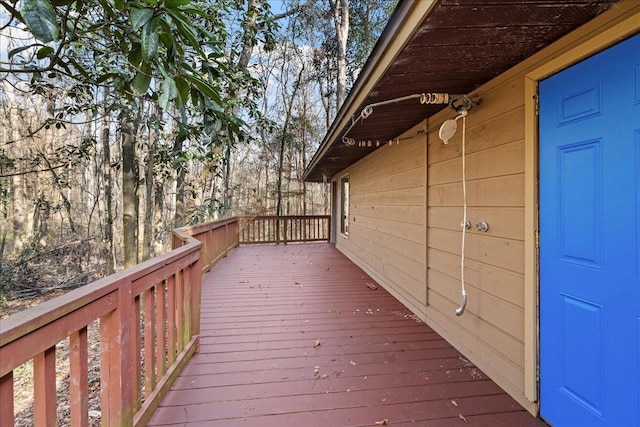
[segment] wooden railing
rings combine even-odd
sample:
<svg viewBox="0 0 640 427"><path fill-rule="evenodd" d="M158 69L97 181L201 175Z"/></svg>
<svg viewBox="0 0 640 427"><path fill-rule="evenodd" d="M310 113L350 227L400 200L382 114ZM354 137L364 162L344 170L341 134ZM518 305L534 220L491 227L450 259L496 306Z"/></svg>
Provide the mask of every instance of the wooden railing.
<svg viewBox="0 0 640 427"><path fill-rule="evenodd" d="M247 216L239 217L239 244L291 243L299 242L330 241L331 220L329 215L320 215L318 216Z"/></svg>
<svg viewBox="0 0 640 427"><path fill-rule="evenodd" d="M231 219L174 231L173 251L105 278L0 321L0 426L14 426L14 370L29 360L33 360L34 378L34 424L39 427L56 425L56 345L69 337L69 360L71 426L88 426L88 325L99 320L101 423L106 426L137 426L146 424L186 362L196 350L199 342L201 281L203 269L208 270L221 257L238 244L238 220Z"/></svg>

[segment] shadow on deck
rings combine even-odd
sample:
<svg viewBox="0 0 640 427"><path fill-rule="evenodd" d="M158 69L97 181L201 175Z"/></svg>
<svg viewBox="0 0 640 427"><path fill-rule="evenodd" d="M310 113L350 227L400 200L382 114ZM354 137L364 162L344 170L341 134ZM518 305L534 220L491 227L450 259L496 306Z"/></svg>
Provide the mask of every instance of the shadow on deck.
<svg viewBox="0 0 640 427"><path fill-rule="evenodd" d="M188 363L148 425L255 426L364 426L409 424L428 426L545 426L541 420L534 418L483 373L330 244L323 243L270 246L244 246L234 250L203 278L200 350ZM379 286L373 291L367 284Z"/></svg>

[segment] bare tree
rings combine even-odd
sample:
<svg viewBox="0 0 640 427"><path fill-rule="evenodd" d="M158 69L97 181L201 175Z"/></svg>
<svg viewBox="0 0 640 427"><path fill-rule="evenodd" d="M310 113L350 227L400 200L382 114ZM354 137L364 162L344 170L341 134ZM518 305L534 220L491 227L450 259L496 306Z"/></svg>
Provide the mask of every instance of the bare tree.
<svg viewBox="0 0 640 427"><path fill-rule="evenodd" d="M346 97L347 56L347 41L349 33L349 0L328 0L334 23L337 48L337 69L336 110L340 109Z"/></svg>

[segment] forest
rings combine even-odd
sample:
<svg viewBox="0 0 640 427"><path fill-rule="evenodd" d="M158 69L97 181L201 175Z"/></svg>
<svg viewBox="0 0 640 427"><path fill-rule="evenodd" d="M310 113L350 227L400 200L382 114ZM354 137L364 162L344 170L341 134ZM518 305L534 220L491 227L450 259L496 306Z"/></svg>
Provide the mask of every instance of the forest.
<svg viewBox="0 0 640 427"><path fill-rule="evenodd" d="M296 215L328 213L328 185L302 183L302 174L345 98L396 5L395 0L0 0L0 308L11 300L27 300L53 291L63 292L165 252L172 228L238 215Z"/></svg>

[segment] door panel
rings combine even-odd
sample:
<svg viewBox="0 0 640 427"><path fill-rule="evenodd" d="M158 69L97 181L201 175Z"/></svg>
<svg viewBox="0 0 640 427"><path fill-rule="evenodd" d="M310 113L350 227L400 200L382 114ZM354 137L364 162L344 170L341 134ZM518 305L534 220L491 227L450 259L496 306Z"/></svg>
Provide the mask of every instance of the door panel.
<svg viewBox="0 0 640 427"><path fill-rule="evenodd" d="M540 82L540 356L541 416L555 426L640 426L640 74L640 34Z"/></svg>

